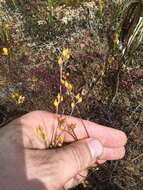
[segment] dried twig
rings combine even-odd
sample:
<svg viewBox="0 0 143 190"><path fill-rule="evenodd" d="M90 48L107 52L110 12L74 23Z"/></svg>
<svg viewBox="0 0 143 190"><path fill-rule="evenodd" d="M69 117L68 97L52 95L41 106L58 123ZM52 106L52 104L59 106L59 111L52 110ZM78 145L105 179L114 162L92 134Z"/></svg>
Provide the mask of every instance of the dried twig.
<svg viewBox="0 0 143 190"><path fill-rule="evenodd" d="M142 156L143 158L143 153L141 154L133 159L132 158L132 162L133 162L141 158Z"/></svg>

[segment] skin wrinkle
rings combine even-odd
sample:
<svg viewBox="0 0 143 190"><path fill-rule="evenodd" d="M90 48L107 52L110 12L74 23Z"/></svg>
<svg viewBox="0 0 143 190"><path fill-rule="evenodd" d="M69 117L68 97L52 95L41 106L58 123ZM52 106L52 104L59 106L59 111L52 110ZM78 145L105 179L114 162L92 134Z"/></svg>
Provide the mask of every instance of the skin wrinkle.
<svg viewBox="0 0 143 190"><path fill-rule="evenodd" d="M48 171L51 171L46 175L57 176L55 175L57 172L57 166L59 169L61 165L61 172L63 169L63 165L65 164L65 160L61 158L63 157L61 155L60 159L56 158L57 157L52 157L52 163L49 159L48 161L48 165L49 165ZM77 155L77 151L75 152L73 148L72 151L73 149L72 153L70 153L71 156L69 157L72 157L76 164L75 167L77 167L79 165L78 170L80 169L81 165L83 165L81 161L79 161L79 155L77 158L78 153ZM53 179L54 181L58 179L59 177L59 175L56 175L58 176ZM77 164L77 162L80 163L80 164ZM63 184L62 182L61 187ZM56 163L58 164L55 164Z"/></svg>
<svg viewBox="0 0 143 190"><path fill-rule="evenodd" d="M66 183L65 188L65 189L69 189L71 186L74 187L78 185L84 180L85 180L87 175L88 175L88 171L86 170L79 172L75 177L68 181L68 183Z"/></svg>
<svg viewBox="0 0 143 190"><path fill-rule="evenodd" d="M38 178L43 179L46 175L47 181L51 182L49 181L53 180L52 176L54 176L57 171L57 167L58 165L56 161L55 165L56 163L56 166L53 167L54 160L53 162L50 154L46 154L44 150L44 153L41 149L41 151L37 150L36 151L34 156L33 152L28 150L27 152L28 152L27 156L27 160L29 160L28 166L26 167L30 168L30 165L34 165L32 169L28 171L33 171L31 172L33 173L29 172L27 177L31 180L35 178ZM29 177L33 175L34 174L32 173L36 174L32 177ZM43 152L44 154L44 155L42 154Z"/></svg>
<svg viewBox="0 0 143 190"><path fill-rule="evenodd" d="M52 186L47 189L49 189L54 190L52 189L56 190L54 189L59 189L59 185L61 188L64 184L64 181L63 183L62 178L60 181L60 177L61 179L62 177L61 173L59 176L59 172L58 173L57 170L58 167L58 171L62 171L63 171L63 165L65 162L65 160L61 158L60 159L56 157L54 155L47 160L48 164L47 165L43 165L43 168L46 168L46 171L44 176L43 177L47 182L47 184L51 184L51 181L58 181L58 180L61 182L58 185L58 187L56 183L52 183ZM42 168L41 169L42 171Z"/></svg>
<svg viewBox="0 0 143 190"><path fill-rule="evenodd" d="M86 160L82 158L84 157L79 155L81 155L82 143L79 148L79 146L76 146L76 148L72 148L72 145L71 148L73 155L73 159L76 161L73 163L77 163L78 169L78 171L80 171L84 168L81 167L85 166L84 167L89 164L92 159L91 157L91 153L89 151L89 149L90 148L86 147L86 151L88 151L89 152L88 157L87 159L86 157Z"/></svg>

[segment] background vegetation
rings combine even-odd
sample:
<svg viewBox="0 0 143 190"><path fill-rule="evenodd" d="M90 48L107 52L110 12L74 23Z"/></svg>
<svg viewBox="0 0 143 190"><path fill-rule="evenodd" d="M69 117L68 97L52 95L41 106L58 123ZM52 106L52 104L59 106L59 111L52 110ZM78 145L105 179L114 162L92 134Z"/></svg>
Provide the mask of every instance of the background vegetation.
<svg viewBox="0 0 143 190"><path fill-rule="evenodd" d="M143 135L142 124L143 118L142 114L143 100L142 96L143 70L142 66L143 56L143 2L140 0L112 0L108 1L104 0L42 0L1 0L0 3L0 127L4 126L6 123L24 113L38 109L56 112L57 108L55 101L60 89L64 98L63 104L58 104L58 112L69 114L87 119L112 127L123 130L127 133L129 139L128 141L126 158L119 162L109 162L90 173L88 189L103 189L130 190L134 189L141 190L143 186ZM72 89L74 95L80 95L80 102L74 106L73 97L66 88ZM65 61L62 60L62 79L68 82L67 88L65 84L61 87L61 70L60 61L61 56L65 56ZM83 189L82 185L76 189ZM66 50L66 55L62 52Z"/></svg>

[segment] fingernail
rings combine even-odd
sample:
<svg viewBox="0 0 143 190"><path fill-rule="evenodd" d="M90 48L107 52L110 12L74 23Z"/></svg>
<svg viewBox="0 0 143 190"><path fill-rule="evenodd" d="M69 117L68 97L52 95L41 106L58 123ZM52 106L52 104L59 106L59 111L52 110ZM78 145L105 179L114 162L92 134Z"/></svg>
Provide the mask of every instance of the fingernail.
<svg viewBox="0 0 143 190"><path fill-rule="evenodd" d="M103 147L101 143L97 140L94 139L88 142L88 143L91 154L93 159L96 160L98 156L99 157L102 153L103 151Z"/></svg>

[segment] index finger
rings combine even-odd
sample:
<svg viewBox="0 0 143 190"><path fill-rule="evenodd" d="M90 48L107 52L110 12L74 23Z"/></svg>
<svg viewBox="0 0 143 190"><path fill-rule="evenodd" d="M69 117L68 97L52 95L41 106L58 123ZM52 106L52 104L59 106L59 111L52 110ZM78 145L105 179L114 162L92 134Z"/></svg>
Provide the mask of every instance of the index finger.
<svg viewBox="0 0 143 190"><path fill-rule="evenodd" d="M28 126L26 128L28 129L28 133L30 133L30 129L34 128L38 125L44 126L47 132L49 140L50 139L51 140L53 136L57 134L57 131L60 135L61 131L59 128L59 118L61 117L65 118L65 122L66 126L69 125L74 124L75 127L74 132L78 140L86 138L96 138L106 147L116 148L121 147L125 145L127 141L127 139L126 135L122 131L104 126L85 120L80 119L75 117L59 115L44 111L35 111L25 115L21 118L20 119L21 123L24 123L24 126ZM75 137L74 139L68 132L64 132L64 141L66 142L70 142L75 141ZM37 137L33 135L33 140ZM31 139L32 137L33 131L32 133L31 131Z"/></svg>
<svg viewBox="0 0 143 190"><path fill-rule="evenodd" d="M66 116L66 122L70 124L72 124L70 123L76 124L76 129L75 127L74 131L78 139L83 139L88 137L91 138L96 138L105 146L114 148L123 146L125 145L127 141L127 137L126 137L125 133L119 130L111 128L97 124L93 122L91 122L87 120L83 120L78 118ZM68 141L68 142L73 140L71 136L67 133L65 136L65 140Z"/></svg>

